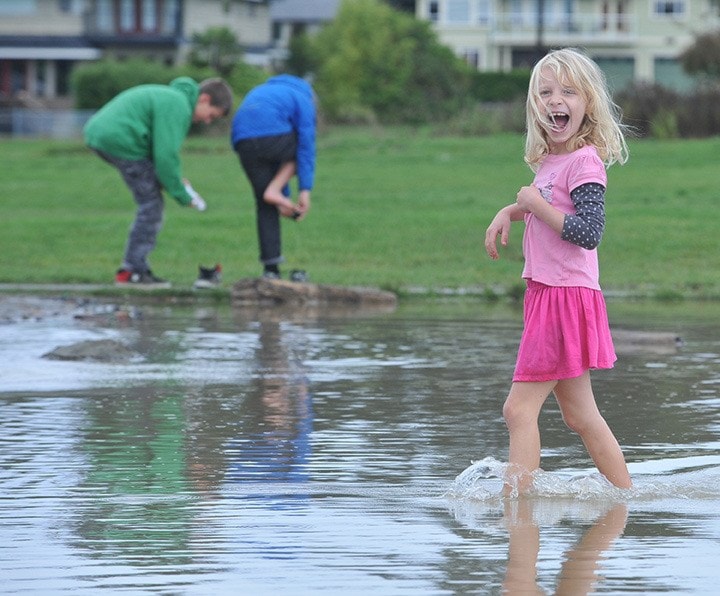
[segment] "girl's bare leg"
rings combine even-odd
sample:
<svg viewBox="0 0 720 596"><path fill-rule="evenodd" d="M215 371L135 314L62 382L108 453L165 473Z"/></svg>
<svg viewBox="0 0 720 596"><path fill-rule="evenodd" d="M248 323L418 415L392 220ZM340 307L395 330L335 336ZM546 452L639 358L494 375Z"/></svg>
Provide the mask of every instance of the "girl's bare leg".
<svg viewBox="0 0 720 596"><path fill-rule="evenodd" d="M611 483L620 488L630 488L632 483L622 451L614 435L597 407L592 389L589 370L579 377L559 381L555 387L554 392L565 422L569 428L580 435L597 468Z"/></svg>
<svg viewBox="0 0 720 596"><path fill-rule="evenodd" d="M263 199L268 203L276 206L282 215L287 217L291 217L295 209L294 205L283 193L283 188L287 185L294 175L296 170L295 162L291 162L283 163L277 173L264 192Z"/></svg>
<svg viewBox="0 0 720 596"><path fill-rule="evenodd" d="M541 447L538 420L539 414L543 404L555 385L556 381L539 383L513 383L512 387L503 407L503 414L509 433L509 466L503 491L506 496L516 491L521 493L527 491L531 483L531 474L539 468Z"/></svg>

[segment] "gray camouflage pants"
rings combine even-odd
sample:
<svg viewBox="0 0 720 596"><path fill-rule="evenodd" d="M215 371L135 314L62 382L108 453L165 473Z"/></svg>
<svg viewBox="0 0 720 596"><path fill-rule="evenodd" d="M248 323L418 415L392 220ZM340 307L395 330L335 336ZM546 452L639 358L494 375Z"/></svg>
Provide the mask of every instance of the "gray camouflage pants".
<svg viewBox="0 0 720 596"><path fill-rule="evenodd" d="M147 260L151 251L155 248L157 237L162 227L163 221L164 201L162 193L162 188L157 178L153 162L149 159L135 160L121 159L98 150L94 150L99 156L118 170L132 194L137 206L135 218L130 229L121 268L140 273L151 270Z"/></svg>

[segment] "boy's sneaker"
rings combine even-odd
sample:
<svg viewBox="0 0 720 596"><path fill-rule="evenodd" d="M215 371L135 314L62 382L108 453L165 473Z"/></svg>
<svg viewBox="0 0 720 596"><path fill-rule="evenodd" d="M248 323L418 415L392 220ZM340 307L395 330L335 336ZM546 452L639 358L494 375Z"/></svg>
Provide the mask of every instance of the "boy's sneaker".
<svg viewBox="0 0 720 596"><path fill-rule="evenodd" d="M119 269L115 275L115 286L130 286L148 289L166 289L171 287L171 283L163 279L157 277L149 270L142 272L134 272L124 269Z"/></svg>
<svg viewBox="0 0 720 596"><path fill-rule="evenodd" d="M199 265L199 275L193 285L194 288L199 289L219 287L222 279L222 269L220 264L216 264L214 267L208 268Z"/></svg>
<svg viewBox="0 0 720 596"><path fill-rule="evenodd" d="M291 271L290 276L290 280L294 282L298 282L303 283L309 282L309 276L305 270L300 270L296 269Z"/></svg>
<svg viewBox="0 0 720 596"><path fill-rule="evenodd" d="M118 269L115 276L115 285L122 285L130 283L130 280L132 273L130 270L124 269Z"/></svg>
<svg viewBox="0 0 720 596"><path fill-rule="evenodd" d="M271 280L277 280L281 279L281 276L279 272L273 271L264 271L262 275L263 280L264 279Z"/></svg>

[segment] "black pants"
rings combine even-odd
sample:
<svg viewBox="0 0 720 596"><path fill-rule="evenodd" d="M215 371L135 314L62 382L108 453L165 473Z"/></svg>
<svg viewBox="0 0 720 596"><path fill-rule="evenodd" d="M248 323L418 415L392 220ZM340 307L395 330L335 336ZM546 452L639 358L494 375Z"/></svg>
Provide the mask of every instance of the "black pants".
<svg viewBox="0 0 720 596"><path fill-rule="evenodd" d="M296 159L297 140L294 132L281 135L244 139L238 142L234 148L238 155L245 173L252 187L256 203L257 228L260 254L260 261L265 265L275 265L284 261L281 250L280 214L276 206L266 203L263 198L265 191L279 170L282 164Z"/></svg>

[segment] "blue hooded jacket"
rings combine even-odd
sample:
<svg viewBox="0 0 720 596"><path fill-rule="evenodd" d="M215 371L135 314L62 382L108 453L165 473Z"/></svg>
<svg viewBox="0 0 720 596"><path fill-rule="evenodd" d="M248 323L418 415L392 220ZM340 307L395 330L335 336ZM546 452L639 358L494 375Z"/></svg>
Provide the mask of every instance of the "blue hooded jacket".
<svg viewBox="0 0 720 596"><path fill-rule="evenodd" d="M231 129L231 138L232 146L244 139L278 135L295 132L297 136L297 145L296 162L299 190L312 190L314 181L316 112L312 87L307 81L295 76L284 74L270 78L264 83L254 88L246 95L234 116Z"/></svg>

